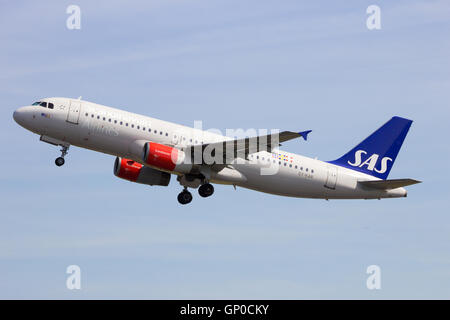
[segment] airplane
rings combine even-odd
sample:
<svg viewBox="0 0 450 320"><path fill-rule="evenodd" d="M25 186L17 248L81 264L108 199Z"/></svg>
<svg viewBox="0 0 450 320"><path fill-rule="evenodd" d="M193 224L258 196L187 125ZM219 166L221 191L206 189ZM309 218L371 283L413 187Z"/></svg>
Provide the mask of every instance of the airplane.
<svg viewBox="0 0 450 320"><path fill-rule="evenodd" d="M62 166L71 145L116 156L113 171L117 177L137 183L153 186L168 186L172 175L176 175L178 181L183 188L177 198L179 203L184 205L192 202L192 195L188 188L197 189L200 196L206 198L214 193L213 183L245 188L276 195L301 198L334 199L376 199L406 197L408 191L403 187L422 182L412 179L387 179L398 153L413 121L397 116L393 117L363 141L339 158L332 161L323 161L279 150L280 143L301 137L306 141L311 130L299 132L285 131L244 138L234 138L141 115L78 99L53 97L41 99L30 105L21 107L14 111L13 118L22 127L40 136L40 141L61 147L61 154L55 161L56 166Z"/></svg>

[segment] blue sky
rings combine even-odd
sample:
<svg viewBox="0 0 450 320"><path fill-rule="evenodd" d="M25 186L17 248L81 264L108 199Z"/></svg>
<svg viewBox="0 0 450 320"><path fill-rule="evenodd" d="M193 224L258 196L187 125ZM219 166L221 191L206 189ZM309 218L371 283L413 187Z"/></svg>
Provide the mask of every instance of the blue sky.
<svg viewBox="0 0 450 320"><path fill-rule="evenodd" d="M446 1L184 1L166 0L162 1L0 1L0 90L2 99L0 137L2 147L0 189L0 298L269 298L276 299L331 298L385 299L400 298L450 298L450 230L448 172L448 128L450 92L450 3ZM192 204L180 207L175 198L181 188L174 179L168 188L136 185L112 176L114 157L71 147L65 166L57 169L52 161L60 153L56 147L39 142L38 137L18 126L12 119L13 110L38 99L53 96L75 97L191 126L201 119L205 128L278 128L282 130L314 130L307 142L293 141L284 144L285 150L325 160L338 158L395 114L415 120L389 178L413 178L425 181L409 188L409 198L375 201L331 201L285 198L219 185L213 197L202 200L195 192ZM82 290L70 292L65 286L67 265L81 266ZM369 31L366 27L366 8L373 3L381 6L381 30ZM66 7L72 3L81 6L81 30L66 29ZM382 290L366 289L367 265L380 265Z"/></svg>

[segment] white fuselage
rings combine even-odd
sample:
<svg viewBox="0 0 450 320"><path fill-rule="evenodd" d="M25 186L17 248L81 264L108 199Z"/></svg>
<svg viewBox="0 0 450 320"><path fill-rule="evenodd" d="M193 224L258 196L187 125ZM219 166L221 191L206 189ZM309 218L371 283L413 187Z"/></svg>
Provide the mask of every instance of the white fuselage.
<svg viewBox="0 0 450 320"><path fill-rule="evenodd" d="M231 139L224 136L164 121L85 101L65 98L48 98L40 101L53 102L54 108L50 109L39 106L28 106L20 108L14 113L14 119L25 128L41 136L42 140L53 139L72 145L116 156L132 159L143 164L142 158L135 152L136 141L150 141L183 149L188 145L195 145L222 141ZM402 197L406 196L406 189L399 188L386 191L367 188L360 185L357 181L380 180L369 175L318 160L279 150L274 150L270 152L262 152L251 154L247 160L240 159L232 162L227 172L211 175L211 182L222 184L230 184L272 194L294 197L333 199L368 199ZM180 175L180 172L173 171L169 173ZM263 174L265 168L271 174Z"/></svg>

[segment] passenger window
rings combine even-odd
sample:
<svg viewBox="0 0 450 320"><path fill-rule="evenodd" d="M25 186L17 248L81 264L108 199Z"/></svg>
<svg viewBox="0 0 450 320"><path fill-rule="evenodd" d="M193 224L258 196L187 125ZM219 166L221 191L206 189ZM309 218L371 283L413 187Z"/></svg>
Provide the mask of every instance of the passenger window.
<svg viewBox="0 0 450 320"><path fill-rule="evenodd" d="M47 103L46 102L42 102L41 101L40 106L45 107L47 107Z"/></svg>
<svg viewBox="0 0 450 320"><path fill-rule="evenodd" d="M53 103L49 103L48 106L49 109L53 109L54 108L54 104Z"/></svg>

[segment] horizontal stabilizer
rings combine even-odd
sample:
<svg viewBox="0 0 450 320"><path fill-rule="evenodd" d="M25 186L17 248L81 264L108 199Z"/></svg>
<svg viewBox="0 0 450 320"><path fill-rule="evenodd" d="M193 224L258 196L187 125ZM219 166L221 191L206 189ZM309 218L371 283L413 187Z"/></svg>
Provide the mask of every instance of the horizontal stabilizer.
<svg viewBox="0 0 450 320"><path fill-rule="evenodd" d="M377 189L386 190L393 189L410 185L421 183L422 182L417 180L411 179L393 179L389 180L381 180L363 181L359 181L358 183L364 186Z"/></svg>

